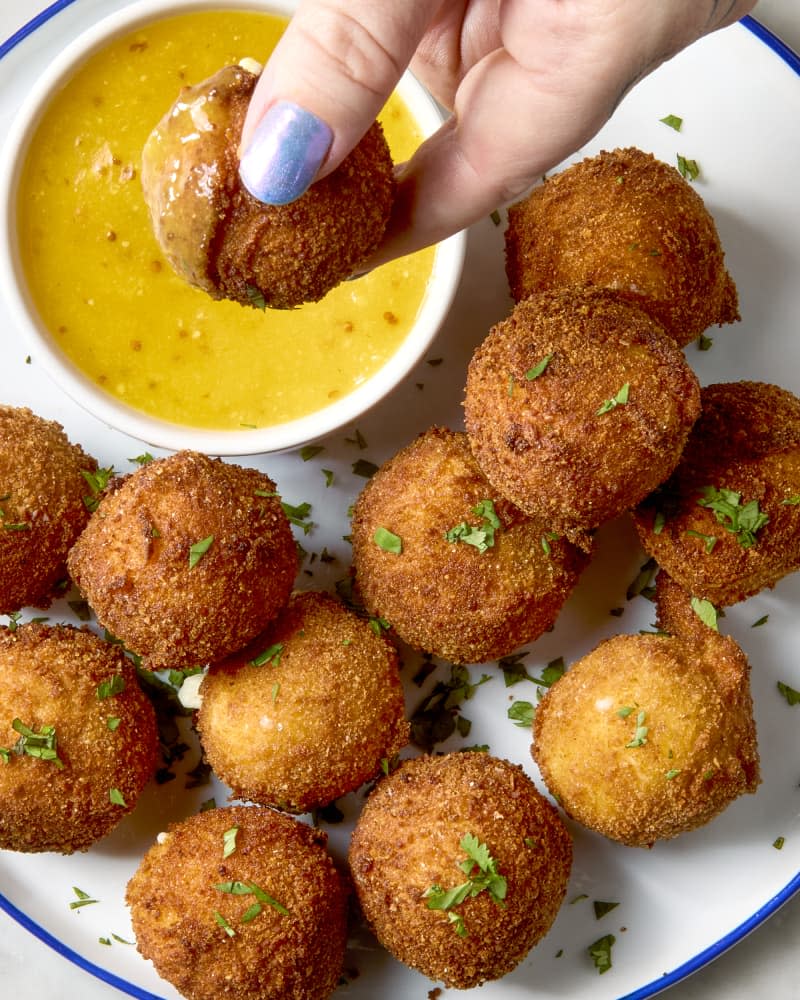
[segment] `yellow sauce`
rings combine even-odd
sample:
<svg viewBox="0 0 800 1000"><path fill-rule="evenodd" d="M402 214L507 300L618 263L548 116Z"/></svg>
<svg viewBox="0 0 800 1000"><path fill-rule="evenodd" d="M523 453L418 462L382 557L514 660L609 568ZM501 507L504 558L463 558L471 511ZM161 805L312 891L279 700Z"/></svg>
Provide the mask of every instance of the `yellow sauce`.
<svg viewBox="0 0 800 1000"><path fill-rule="evenodd" d="M144 141L185 84L199 82L221 66L249 56L264 61L285 27L285 19L251 12L193 12L163 20L118 41L91 57L62 91L55 95L32 140L19 191L19 228L23 261L31 294L44 321L63 351L100 386L130 405L170 421L199 427L231 429L277 424L316 411L352 391L391 358L412 325L422 301L433 261L432 249L383 267L358 281L341 284L321 301L289 312L250 309L231 302L216 302L175 275L162 257L150 225L139 182L139 164ZM380 117L396 163L409 157L422 137L404 102L393 96Z"/></svg>

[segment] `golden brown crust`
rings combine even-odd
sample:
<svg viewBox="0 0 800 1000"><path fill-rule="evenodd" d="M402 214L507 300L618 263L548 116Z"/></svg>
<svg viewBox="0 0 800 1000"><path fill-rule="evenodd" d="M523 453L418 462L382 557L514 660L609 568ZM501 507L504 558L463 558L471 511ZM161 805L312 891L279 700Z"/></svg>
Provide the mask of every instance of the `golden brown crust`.
<svg viewBox="0 0 800 1000"><path fill-rule="evenodd" d="M409 760L377 785L364 807L353 834L349 854L352 876L363 911L379 940L396 958L449 987L468 988L508 974L549 930L564 897L572 860L572 841L560 817L519 766L483 753L466 752ZM507 895L501 908L486 890L468 899L451 911L462 918L466 936L459 936L446 911L429 909L425 892L433 886L449 889L465 882L459 864L466 856L460 842L469 833L487 846L499 873L507 880Z"/></svg>
<svg viewBox="0 0 800 1000"><path fill-rule="evenodd" d="M196 720L207 759L218 776L230 786L237 797L302 813L352 791L380 772L382 759L389 760L409 742L398 656L392 644L332 596L321 592L295 593L275 622L245 650L212 667L200 686L202 705Z"/></svg>
<svg viewBox="0 0 800 1000"><path fill-rule="evenodd" d="M152 845L128 884L126 896L139 951L188 1000L249 997L253 1000L323 1000L335 990L341 973L346 935L346 890L326 850L326 834L267 808L240 806L207 810L170 826L165 842ZM241 918L256 901L254 894L234 895L214 887L232 882L255 884L289 913L282 913L265 901L260 912L245 922ZM224 833L237 827L234 852L223 858ZM214 916L218 913L234 933L231 937Z"/></svg>
<svg viewBox="0 0 800 1000"><path fill-rule="evenodd" d="M85 629L31 623L12 630L0 628L0 745L10 752L7 763L0 762L0 848L27 852L54 851L66 854L84 850L111 831L135 805L140 793L155 771L159 749L154 710L138 683L134 667L118 648ZM55 761L13 752L21 734L11 726L15 718L38 734L47 726L55 727L55 750L64 767ZM111 801L111 789L118 790L123 803Z"/></svg>
<svg viewBox="0 0 800 1000"><path fill-rule="evenodd" d="M669 475L679 458L690 429L699 412L699 384L678 347L644 311L610 291L597 288L536 294L518 303L510 315L495 326L474 354L468 369L465 400L466 430L478 464L497 490L523 510L544 520L552 530L568 532L576 537L631 508ZM603 412L626 386L628 401ZM547 358L546 368L535 378L528 375Z"/></svg>
<svg viewBox="0 0 800 1000"><path fill-rule="evenodd" d="M313 185L302 197L288 205L268 206L255 199L241 184L238 174L239 142L246 112L257 77L238 66L227 66L196 86L186 88L150 136L143 152L142 182L156 236L168 260L179 274L215 298L230 298L244 305L257 305L259 298L269 307L288 308L321 299L329 290L353 273L377 248L388 221L395 190L392 159L380 124L376 121L337 170ZM182 141L189 132L198 137L191 143Z"/></svg>
<svg viewBox="0 0 800 1000"><path fill-rule="evenodd" d="M672 634L619 635L600 643L593 651L576 663L551 687L539 705L534 719L532 752L546 784L572 818L603 835L628 846L650 847L656 840L672 838L709 822L741 794L754 792L761 780L747 658L735 642L703 624L690 605L689 596L660 573L658 583L659 626Z"/></svg>
<svg viewBox="0 0 800 1000"><path fill-rule="evenodd" d="M47 607L52 601L57 584L65 579L67 552L87 523L90 512L83 500L92 493L82 473L94 473L98 463L78 445L70 443L59 423L43 419L26 408L0 405L0 614L9 614L26 606Z"/></svg>
<svg viewBox="0 0 800 1000"><path fill-rule="evenodd" d="M704 386L701 395L702 412L689 437L680 462L667 482L635 510L634 519L643 547L684 589L719 606L729 606L773 585L784 576L800 567L800 399L784 389L767 383L745 381ZM703 490L731 490L740 495L739 507L754 501L769 520L754 533L754 539L730 529L731 518L718 519L713 509L699 503L709 499Z"/></svg>
<svg viewBox="0 0 800 1000"><path fill-rule="evenodd" d="M140 467L104 498L68 557L69 570L103 626L141 657L147 668L184 668L218 659L244 646L268 624L288 600L297 570L297 546L271 479L264 473L185 450ZM210 537L214 540L193 566L190 559L191 547Z"/></svg>
<svg viewBox="0 0 800 1000"><path fill-rule="evenodd" d="M402 449L373 476L354 505L351 533L355 584L369 612L388 621L397 634L410 645L458 663L482 662L503 657L551 627L589 558L564 539L551 536L549 523L524 514L498 495L476 464L464 434L434 426ZM494 544L481 553L474 545L446 540L447 531L464 522L479 528L484 522L473 508L490 499L502 526L494 534ZM377 528L387 528L402 540L401 554L385 551L373 540Z"/></svg>
<svg viewBox="0 0 800 1000"><path fill-rule="evenodd" d="M739 320L736 286L724 266L724 256L714 221L696 190L674 168L635 148L608 150L571 166L534 189L528 198L509 209L509 224L506 235L506 268L512 294L517 301L533 293L576 284L611 288L636 302L664 327L680 346L684 346L710 326Z"/></svg>

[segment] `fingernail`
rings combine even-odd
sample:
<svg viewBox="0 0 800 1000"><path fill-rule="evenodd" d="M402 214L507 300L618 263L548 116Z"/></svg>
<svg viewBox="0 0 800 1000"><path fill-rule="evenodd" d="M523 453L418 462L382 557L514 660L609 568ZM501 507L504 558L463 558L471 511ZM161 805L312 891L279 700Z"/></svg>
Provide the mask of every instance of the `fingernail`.
<svg viewBox="0 0 800 1000"><path fill-rule="evenodd" d="M240 162L239 171L242 183L253 196L266 204L281 205L294 201L308 189L331 145L333 134L329 126L315 115L289 101L281 101L271 106L259 124Z"/></svg>

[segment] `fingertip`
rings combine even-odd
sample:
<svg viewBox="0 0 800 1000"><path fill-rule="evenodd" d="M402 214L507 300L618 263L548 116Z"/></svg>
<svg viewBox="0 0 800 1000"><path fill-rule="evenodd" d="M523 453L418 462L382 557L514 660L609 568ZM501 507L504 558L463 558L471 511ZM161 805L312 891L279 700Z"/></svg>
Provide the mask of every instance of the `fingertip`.
<svg viewBox="0 0 800 1000"><path fill-rule="evenodd" d="M316 115L291 101L281 100L270 106L254 130L240 159L239 172L242 183L253 196L265 204L276 205L288 204L303 195L315 178L333 143L333 132L329 125Z"/></svg>

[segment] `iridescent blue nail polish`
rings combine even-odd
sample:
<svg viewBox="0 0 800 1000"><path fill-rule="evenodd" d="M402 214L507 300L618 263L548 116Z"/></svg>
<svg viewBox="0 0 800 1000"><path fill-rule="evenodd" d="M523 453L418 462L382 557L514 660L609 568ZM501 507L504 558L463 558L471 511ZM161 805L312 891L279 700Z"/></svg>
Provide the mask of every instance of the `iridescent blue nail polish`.
<svg viewBox="0 0 800 1000"><path fill-rule="evenodd" d="M315 115L289 101L281 101L271 106L261 121L240 161L239 172L243 184L254 197L267 204L280 205L294 201L308 189L331 145L333 134L329 126Z"/></svg>

